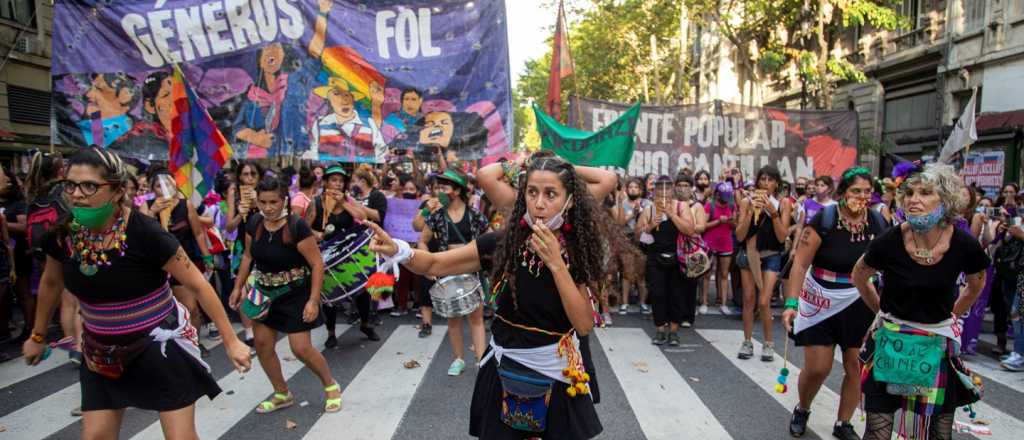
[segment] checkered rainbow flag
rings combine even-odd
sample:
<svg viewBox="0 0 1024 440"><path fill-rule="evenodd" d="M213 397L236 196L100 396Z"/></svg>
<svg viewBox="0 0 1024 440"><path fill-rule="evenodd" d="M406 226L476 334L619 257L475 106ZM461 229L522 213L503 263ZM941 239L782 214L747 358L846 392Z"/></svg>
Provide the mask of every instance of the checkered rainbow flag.
<svg viewBox="0 0 1024 440"><path fill-rule="evenodd" d="M193 206L199 206L205 198L213 189L217 174L230 159L233 152L229 144L199 100L194 90L189 85L181 69L175 64L172 79L172 98L173 102L172 117L172 137L169 153L169 168L174 176L177 186L188 199L193 202Z"/></svg>

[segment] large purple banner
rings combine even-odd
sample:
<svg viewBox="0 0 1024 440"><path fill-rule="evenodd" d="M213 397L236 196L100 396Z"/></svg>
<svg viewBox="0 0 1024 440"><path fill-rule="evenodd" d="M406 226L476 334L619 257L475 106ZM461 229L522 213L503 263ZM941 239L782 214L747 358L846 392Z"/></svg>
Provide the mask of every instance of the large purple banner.
<svg viewBox="0 0 1024 440"><path fill-rule="evenodd" d="M407 0L403 1L311 0L110 0L106 1L63 1L54 3L53 59L54 105L58 143L74 146L100 145L140 159L166 159L172 117L170 66L178 64L240 159L282 156L353 162L381 162L414 157L430 161L443 154L449 160L474 160L506 153L511 140L511 97L504 1Z"/></svg>

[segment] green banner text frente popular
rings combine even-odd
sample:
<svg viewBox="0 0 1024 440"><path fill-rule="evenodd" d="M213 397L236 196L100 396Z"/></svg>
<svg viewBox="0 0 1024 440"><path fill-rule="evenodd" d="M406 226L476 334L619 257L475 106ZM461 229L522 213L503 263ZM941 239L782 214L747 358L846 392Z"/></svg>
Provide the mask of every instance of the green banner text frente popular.
<svg viewBox="0 0 1024 440"><path fill-rule="evenodd" d="M557 155L575 165L596 166L611 166L627 169L631 160L635 147L634 133L640 109L640 104L634 105L617 119L596 132L585 131L563 125L542 111L535 103L533 107L536 116L537 128L541 138L541 149L554 151Z"/></svg>

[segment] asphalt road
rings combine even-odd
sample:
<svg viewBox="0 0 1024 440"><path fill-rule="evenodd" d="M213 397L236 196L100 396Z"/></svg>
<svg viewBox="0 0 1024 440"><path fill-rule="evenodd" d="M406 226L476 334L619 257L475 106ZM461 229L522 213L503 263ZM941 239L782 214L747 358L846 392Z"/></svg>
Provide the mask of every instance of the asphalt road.
<svg viewBox="0 0 1024 440"><path fill-rule="evenodd" d="M338 348L323 351L335 376L344 389L344 408L339 414L323 414L320 382L292 356L283 339L277 347L289 385L299 404L269 415L257 415L252 409L272 391L259 368L243 376L231 372L222 348L214 347L208 361L224 392L214 400L201 399L197 408L197 424L202 438L287 440L305 438L358 439L467 439L469 404L477 368L471 365L459 378L445 375L453 356L441 321L435 323L434 336L422 340L416 336L417 319L410 315L400 318L383 317L379 342L366 341L356 327L342 327ZM777 357L774 363L735 359L742 336L739 318L716 315L700 316L694 328L681 331L682 346L657 348L649 343L653 330L648 316L636 313L625 316L614 315L614 326L596 330L590 341L602 398L597 407L604 429L600 439L788 439L787 422L796 398L796 376L803 363L801 350L789 347L790 391L783 395L772 392L784 352L781 326L776 325ZM18 359L0 364L0 439L79 439L82 423L68 413L78 402L77 370L59 352L39 367L29 368ZM1024 373L1001 372L992 358L975 354L968 362L985 380L986 400L975 408L978 420L993 434L976 436L983 439L1017 439L1024 430ZM814 404L808 438L830 438L842 371L838 361ZM162 438L156 413L129 410L125 417L121 439ZM322 348L324 334L321 328L312 335ZM420 366L409 370L402 364L415 359ZM853 419L859 433L864 429L858 413ZM958 412L957 421L969 422L967 414ZM755 340L761 340L760 324L756 325ZM957 433L954 438L973 438Z"/></svg>

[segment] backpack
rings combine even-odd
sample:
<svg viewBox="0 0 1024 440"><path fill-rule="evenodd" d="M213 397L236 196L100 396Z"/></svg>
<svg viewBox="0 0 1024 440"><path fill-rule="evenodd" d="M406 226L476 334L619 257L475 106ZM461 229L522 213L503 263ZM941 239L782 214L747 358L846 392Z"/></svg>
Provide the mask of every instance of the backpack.
<svg viewBox="0 0 1024 440"><path fill-rule="evenodd" d="M835 229L838 221L838 204L833 204L822 208L820 214L822 217L823 233L818 233L823 241ZM881 213L873 209L867 209L868 213L868 232L876 235L888 229L888 224Z"/></svg>
<svg viewBox="0 0 1024 440"><path fill-rule="evenodd" d="M677 235L677 246L676 253L680 266L680 270L689 278L697 278L708 272L711 268L711 262L708 253L708 248L701 235L689 236L681 233ZM692 209L693 204L689 204L688 209Z"/></svg>
<svg viewBox="0 0 1024 440"><path fill-rule="evenodd" d="M1002 245L997 248L993 256L994 264L996 272L1002 277L1007 278L1013 278L1020 270L1023 262L1021 261L1024 256L1024 241L1011 237L1007 234Z"/></svg>
<svg viewBox="0 0 1024 440"><path fill-rule="evenodd" d="M26 223L26 237L28 246L31 253L37 260L45 258L44 246L46 241L46 235L55 225L65 221L70 212L66 202L61 195L61 188L57 185L45 196L37 198L29 205Z"/></svg>

